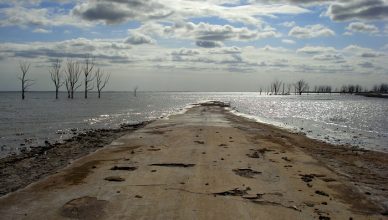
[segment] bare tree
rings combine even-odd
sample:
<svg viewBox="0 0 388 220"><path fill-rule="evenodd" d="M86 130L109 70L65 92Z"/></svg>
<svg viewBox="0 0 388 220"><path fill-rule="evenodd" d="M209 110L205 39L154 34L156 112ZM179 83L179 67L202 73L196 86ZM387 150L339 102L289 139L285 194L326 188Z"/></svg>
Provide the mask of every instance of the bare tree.
<svg viewBox="0 0 388 220"><path fill-rule="evenodd" d="M295 90L300 96L304 91L305 93L308 89L309 88L308 83L303 80L300 80L296 82L294 86L295 86Z"/></svg>
<svg viewBox="0 0 388 220"><path fill-rule="evenodd" d="M96 83L98 94L98 98L101 98L101 91L104 89L110 78L110 75L106 75L104 78L104 73L98 68L95 73Z"/></svg>
<svg viewBox="0 0 388 220"><path fill-rule="evenodd" d="M137 97L137 94L138 86L135 86L134 91L134 96Z"/></svg>
<svg viewBox="0 0 388 220"><path fill-rule="evenodd" d="M85 59L85 62L83 67L84 81L84 96L86 100L88 97L88 91L94 90L93 89L94 85L90 85L90 84L94 79L95 76L93 76L92 72L94 68L94 59L90 59L88 55Z"/></svg>
<svg viewBox="0 0 388 220"><path fill-rule="evenodd" d="M274 93L276 95L278 94L282 85L282 82L278 80L274 80L276 81L272 82L271 87L271 89Z"/></svg>
<svg viewBox="0 0 388 220"><path fill-rule="evenodd" d="M65 71L66 75L66 79L65 83L68 90L68 94L69 98L73 99L74 97L74 93L81 85L82 84L78 84L80 75L81 75L82 69L79 62L71 60L67 60Z"/></svg>
<svg viewBox="0 0 388 220"><path fill-rule="evenodd" d="M71 97L71 91L69 81L67 77L66 77L64 81L65 82L66 90L67 88L68 99L72 98Z"/></svg>
<svg viewBox="0 0 388 220"><path fill-rule="evenodd" d="M18 76L18 78L21 82L21 86L22 98L24 101L25 97L25 93L29 87L33 85L34 84L34 80L26 78L30 67L30 63L24 62L19 62L19 66L22 73L22 74Z"/></svg>
<svg viewBox="0 0 388 220"><path fill-rule="evenodd" d="M287 84L287 95L290 95L292 86L292 84Z"/></svg>
<svg viewBox="0 0 388 220"><path fill-rule="evenodd" d="M59 88L66 82L64 82L62 81L61 68L61 61L58 59L56 59L53 63L49 70L49 71L51 78L52 82L54 83L56 95L56 99L58 99Z"/></svg>

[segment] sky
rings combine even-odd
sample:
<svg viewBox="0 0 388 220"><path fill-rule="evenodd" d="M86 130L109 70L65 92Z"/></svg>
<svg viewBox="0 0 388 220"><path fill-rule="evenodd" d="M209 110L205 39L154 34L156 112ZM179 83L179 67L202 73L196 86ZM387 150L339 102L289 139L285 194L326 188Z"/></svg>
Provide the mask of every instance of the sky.
<svg viewBox="0 0 388 220"><path fill-rule="evenodd" d="M95 58L96 67L101 68L105 74L110 74L110 80L106 90L117 91L130 91L137 86L143 91L258 91L261 87L264 91L273 80L280 80L286 83L293 83L300 79L307 81L311 87L317 85L331 85L338 88L343 84L360 84L367 87L388 81L388 0L206 0L22 0L0 0L0 91L11 91L19 89L20 83L17 78L20 73L19 62L27 62L31 64L29 77L36 82L29 90L45 91L54 89L49 74L49 68L54 60L60 59L64 65L69 59L82 62L87 55Z"/></svg>

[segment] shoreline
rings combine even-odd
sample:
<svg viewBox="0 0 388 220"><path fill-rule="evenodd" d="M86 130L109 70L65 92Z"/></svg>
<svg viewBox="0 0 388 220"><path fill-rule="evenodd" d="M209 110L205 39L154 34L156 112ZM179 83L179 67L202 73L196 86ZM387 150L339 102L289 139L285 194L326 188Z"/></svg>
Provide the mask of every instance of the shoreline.
<svg viewBox="0 0 388 220"><path fill-rule="evenodd" d="M63 145L58 144L41 148L27 157L17 157L11 160L0 159L1 186L0 211L8 199L16 201L51 188L54 180L60 178L59 189L66 188L76 190L76 187L89 183L87 177L91 175L90 184L95 184L94 176L101 177L100 167L110 170L105 166L112 166L112 162L118 168L120 164L131 163L135 170L147 166L143 160L148 161L155 157L162 156L161 162L173 157L188 166L195 165L194 161L187 163L198 156L202 162L224 163L232 160L231 164L248 163L240 169L241 174L259 178L249 171L261 169L265 166L271 172L277 173L278 177L274 176L267 180L269 184L260 186L264 189L271 190L270 185L290 181L289 189L307 187L299 190L329 194L330 201L325 202L333 205L319 205L314 197L302 204L296 202L289 205L270 200L274 205L289 209L305 211L313 207L321 211L314 216L324 216L335 215L335 205L343 208L349 206L345 214L373 216L372 219L388 215L388 172L386 168L388 164L388 154L384 153L331 144L309 138L304 135L292 133L282 128L257 122L251 119L235 115L229 110L224 109L229 105L219 102L208 102L195 105L184 114L171 116L166 120L159 120L121 128L115 131L104 129L72 138ZM212 184L218 185L223 183L212 182L211 176L219 175L220 181L239 181L227 175L209 173L200 177ZM174 145L187 147L190 152L195 152L199 147L204 152L187 157L180 152L182 148L175 148ZM220 192L218 186L213 191L219 192L216 197L237 193L229 191ZM282 191L285 197L293 195L297 201L301 195ZM177 176L171 176L171 179L185 177L186 174L178 172ZM199 191L206 190L196 185L186 184ZM184 145L181 141L193 141L195 146ZM150 166L161 166L165 163L153 162ZM169 187L185 186L178 182ZM262 203L257 196L251 201ZM137 179L151 174L138 174ZM174 173L161 173L166 176L161 181ZM245 193L241 192L243 201L247 200ZM63 175L70 175L70 179L63 179ZM83 172L87 174L72 174L71 172ZM300 192L303 198L310 195ZM172 163L168 166L178 166L178 163ZM205 152L214 148L214 152ZM175 196L182 196L176 191ZM234 145L239 148L228 148ZM218 137L225 133L226 137ZM229 154L225 154L229 150L233 150ZM217 158L209 159L210 155ZM137 181L131 178L127 181ZM72 181L68 186L66 181ZM258 161L262 166L257 166ZM207 133L201 131L206 129Z"/></svg>
<svg viewBox="0 0 388 220"><path fill-rule="evenodd" d="M17 190L55 173L59 170L69 165L73 161L96 151L111 143L111 142L120 137L142 127L151 122L150 121L133 124L122 124L119 128L107 129L91 129L85 132L77 134L61 142L57 142L52 144L47 141L45 142L45 146L32 147L31 150L23 151L18 154L9 155L3 158L0 158L0 197Z"/></svg>

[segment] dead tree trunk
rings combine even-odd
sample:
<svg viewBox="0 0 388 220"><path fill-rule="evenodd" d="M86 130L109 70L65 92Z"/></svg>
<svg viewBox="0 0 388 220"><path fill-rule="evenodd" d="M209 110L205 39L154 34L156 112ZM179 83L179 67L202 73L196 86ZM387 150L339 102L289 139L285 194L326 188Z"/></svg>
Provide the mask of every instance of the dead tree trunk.
<svg viewBox="0 0 388 220"><path fill-rule="evenodd" d="M96 83L98 95L99 100L101 97L101 93L102 91L105 87L109 80L110 76L111 75L106 75L104 78L104 73L98 68L95 73Z"/></svg>
<svg viewBox="0 0 388 220"><path fill-rule="evenodd" d="M67 91L67 96L69 100L71 97L71 91L69 82L67 76L65 80L65 84Z"/></svg>
<svg viewBox="0 0 388 220"><path fill-rule="evenodd" d="M66 64L65 73L66 71L66 85L68 88L68 92L71 99L74 99L74 93L81 85L82 84L78 84L79 78L82 71L79 62L71 60L68 60Z"/></svg>
<svg viewBox="0 0 388 220"><path fill-rule="evenodd" d="M138 87L137 85L134 89L134 97L137 97L137 93Z"/></svg>
<svg viewBox="0 0 388 220"><path fill-rule="evenodd" d="M22 100L26 99L25 98L25 93L29 87L33 85L34 81L30 79L27 78L27 76L30 66L30 64L26 62L20 62L19 65L20 69L22 73L18 78L21 82L21 86Z"/></svg>
<svg viewBox="0 0 388 220"><path fill-rule="evenodd" d="M280 90L280 88L282 84L282 82L278 80L275 80L271 85L271 87L274 93L274 95L278 95L278 94Z"/></svg>
<svg viewBox="0 0 388 220"><path fill-rule="evenodd" d="M57 61L56 59L52 65L49 70L52 82L54 83L56 95L56 99L58 99L59 88L65 83L63 81L62 83L61 66L61 62L58 58Z"/></svg>
<svg viewBox="0 0 388 220"><path fill-rule="evenodd" d="M300 80L296 82L295 85L295 91L300 95L302 95L302 93L307 91L309 87L307 83L307 82L304 81L304 80Z"/></svg>
<svg viewBox="0 0 388 220"><path fill-rule="evenodd" d="M92 72L94 68L94 59L90 59L88 56L85 60L84 67L83 66L84 82L84 98L87 99L88 97L88 92L92 90L93 90L94 85L90 86L90 84L94 79L95 76L92 75Z"/></svg>

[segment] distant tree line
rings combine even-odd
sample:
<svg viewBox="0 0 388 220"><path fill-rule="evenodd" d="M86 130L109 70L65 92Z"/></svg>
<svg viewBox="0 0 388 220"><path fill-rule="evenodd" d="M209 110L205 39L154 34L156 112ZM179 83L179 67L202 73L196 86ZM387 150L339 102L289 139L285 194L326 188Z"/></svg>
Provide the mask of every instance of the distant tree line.
<svg viewBox="0 0 388 220"><path fill-rule="evenodd" d="M340 92L343 93L348 93L352 94L359 93L379 93L381 94L388 93L388 83L382 83L379 85L377 84L373 86L373 87L371 90L365 87L363 87L360 85L343 85L341 88Z"/></svg>
<svg viewBox="0 0 388 220"><path fill-rule="evenodd" d="M267 95L291 95L291 90L293 87L293 93L298 95L302 95L304 93L346 93L350 94L367 93L380 93L378 94L388 93L388 83L383 83L379 85L375 85L371 90L358 84L354 85L350 84L351 85L344 85L340 87L340 89L337 88L333 90L332 86L328 85L323 85L315 86L311 90L308 83L302 79L292 83L285 83L279 80L274 80L265 90ZM259 88L260 96L263 91L263 88Z"/></svg>
<svg viewBox="0 0 388 220"><path fill-rule="evenodd" d="M271 83L269 87L266 88L266 94L269 95L290 95L293 87L293 93L296 94L302 95L304 93L309 91L309 86L307 82L303 80L299 80L294 83L285 83L279 80L276 80ZM263 90L261 87L259 90L260 94L261 94Z"/></svg>
<svg viewBox="0 0 388 220"><path fill-rule="evenodd" d="M74 94L83 84L84 88L84 98L87 99L88 97L88 92L93 90L96 84L96 90L98 94L98 98L101 98L101 93L107 84L110 78L110 74L105 74L103 70L96 67L94 58L87 56L83 61L79 61L71 59L67 59L64 65L63 65L61 60L59 59L54 60L48 70L53 84L55 88L55 98L58 99L59 98L58 94L61 87L65 85L67 93L67 98L74 99ZM25 99L25 93L30 86L33 85L34 81L28 78L28 75L30 67L30 63L24 62L20 62L19 67L21 71L21 75L17 78L21 81L21 87L22 99ZM80 77L83 76L83 79Z"/></svg>

